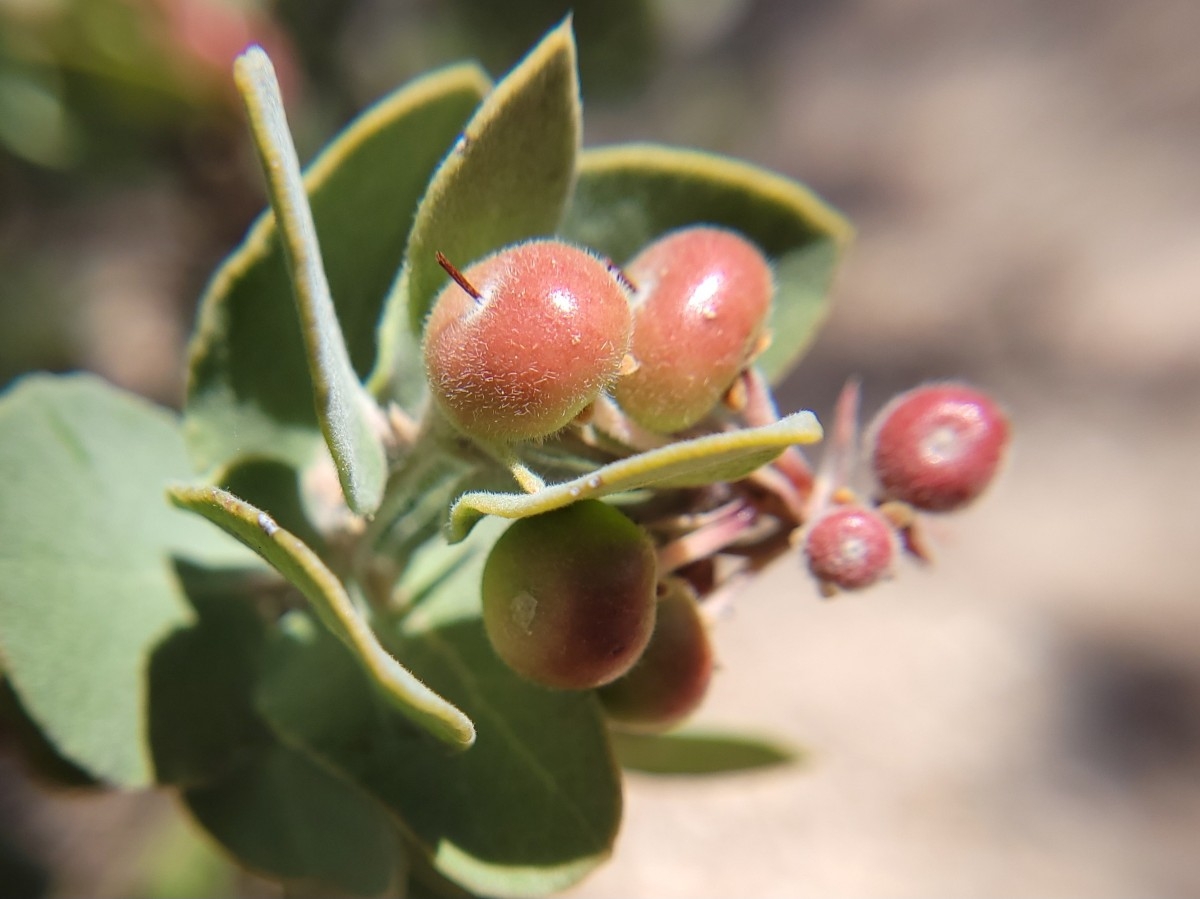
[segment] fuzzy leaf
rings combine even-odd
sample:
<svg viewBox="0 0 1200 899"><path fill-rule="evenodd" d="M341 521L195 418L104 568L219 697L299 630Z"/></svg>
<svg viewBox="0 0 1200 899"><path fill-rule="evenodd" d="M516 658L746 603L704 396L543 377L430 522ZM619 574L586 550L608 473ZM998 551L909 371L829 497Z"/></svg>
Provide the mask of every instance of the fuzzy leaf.
<svg viewBox="0 0 1200 899"><path fill-rule="evenodd" d="M743 478L780 455L788 446L821 440L821 428L812 412L797 412L767 426L734 430L677 442L610 463L586 475L530 493L497 493L480 491L465 493L451 506L448 527L450 541L462 540L481 517L491 515L514 519L541 514L587 498L597 498L651 486L662 488L695 486Z"/></svg>
<svg viewBox="0 0 1200 899"><path fill-rule="evenodd" d="M430 176L491 84L476 66L457 66L430 74L389 95L359 116L310 164L304 178L337 314L354 369L362 376L374 364L377 323L383 300L398 271L415 211ZM304 467L319 449L321 437L313 403L313 387L291 289L273 215L266 213L253 225L243 243L219 268L205 292L191 349L186 421L188 448L197 467L207 470L243 455L261 455ZM415 406L425 388L419 362L413 378L392 393ZM391 347L390 356L417 359L419 349L406 331L404 345Z"/></svg>
<svg viewBox="0 0 1200 899"><path fill-rule="evenodd" d="M404 867L401 845L388 815L377 803L300 753L274 743L260 755L218 781L183 792L183 801L199 823L241 862L252 869L289 881L301 881L314 895L347 894L362 896L389 895Z"/></svg>
<svg viewBox="0 0 1200 899"><path fill-rule="evenodd" d="M474 728L469 718L423 683L383 648L340 581L308 546L278 524L266 513L218 488L175 487L170 490L171 499L178 505L200 514L243 542L267 561L304 594L324 624L350 649L367 674L390 704L418 725L452 746L466 748L474 741Z"/></svg>
<svg viewBox="0 0 1200 899"><path fill-rule="evenodd" d="M157 779L183 788L183 801L202 826L246 867L335 893L367 896L383 894L397 877L401 851L393 824L382 807L301 755L281 745L252 703L264 657L266 629L254 602L256 589L273 586L274 574L248 578L245 573L209 570L183 565L179 573L198 616L195 623L172 633L155 651L150 668L150 729Z"/></svg>
<svg viewBox="0 0 1200 899"><path fill-rule="evenodd" d="M282 527L289 531L325 560L330 555L330 547L314 523L313 511L307 505L299 474L296 469L284 463L270 459L247 457L221 469L213 480L215 485L228 492L261 509L269 509L272 518Z"/></svg>
<svg viewBox="0 0 1200 899"><path fill-rule="evenodd" d="M190 619L191 613L171 565L172 554L200 562L246 564L253 560L242 548L166 504L161 497L165 482L187 474L189 466L175 416L89 376L34 376L21 380L0 401L0 580L0 658L24 708L63 756L104 781L128 787L147 786L154 779L148 750L146 669L151 650L161 638Z"/></svg>
<svg viewBox="0 0 1200 899"><path fill-rule="evenodd" d="M620 818L620 786L598 705L590 692L548 691L521 680L493 655L478 616L431 628L405 628L398 645L420 675L470 713L478 725L478 740L468 753L448 754L380 702L346 652L318 629L293 617L271 652L258 706L279 734L376 797L401 818L410 838L430 854L436 871L473 891L496 896L544 895L568 887L609 856Z"/></svg>
<svg viewBox="0 0 1200 899"><path fill-rule="evenodd" d="M561 234L624 263L662 233L689 224L710 223L738 230L759 245L774 263L777 287L771 322L773 342L756 363L774 381L779 381L800 357L826 315L827 295L837 263L853 234L845 219L801 184L749 164L706 153L647 144L633 144L587 150L580 157L578 184Z"/></svg>
<svg viewBox="0 0 1200 899"><path fill-rule="evenodd" d="M435 258L437 250L461 268L499 248L531 237L552 235L560 223L574 183L576 159L581 141L580 105L574 40L569 19L548 34L495 88L472 119L459 141L436 173L421 204L410 237L398 293L389 299L384 328L408 327L418 334L439 290L448 280Z"/></svg>
<svg viewBox="0 0 1200 899"><path fill-rule="evenodd" d="M612 736L617 757L623 768L646 773L664 775L689 775L722 774L773 767L793 763L802 757L800 753L770 740L733 734L682 732L667 734L643 734L614 731Z"/></svg>
<svg viewBox="0 0 1200 899"><path fill-rule="evenodd" d="M310 208L275 72L265 52L255 45L235 60L235 79L248 113L251 131L261 161L294 292L319 424L337 470L348 507L357 514L368 515L379 506L387 476L387 462L380 432L383 427L381 413L354 371L333 303Z"/></svg>

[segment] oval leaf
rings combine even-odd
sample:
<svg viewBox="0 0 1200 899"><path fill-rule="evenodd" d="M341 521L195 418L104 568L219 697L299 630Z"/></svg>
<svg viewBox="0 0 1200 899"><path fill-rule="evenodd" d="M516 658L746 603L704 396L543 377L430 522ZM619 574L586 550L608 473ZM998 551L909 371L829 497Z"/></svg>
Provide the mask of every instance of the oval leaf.
<svg viewBox="0 0 1200 899"><path fill-rule="evenodd" d="M105 781L128 787L149 785L153 780L146 720L148 656L160 639L192 617L169 561L174 554L202 562L245 564L253 560L241 547L162 502L164 483L186 474L190 468L175 417L89 376L33 376L20 381L0 402L0 584L0 657L23 706L63 756Z"/></svg>
<svg viewBox="0 0 1200 899"><path fill-rule="evenodd" d="M182 799L197 821L243 864L252 869L288 881L300 881L312 891L308 895L330 895L329 890L360 896L390 895L404 869L401 845L388 815L378 804L298 752L275 743L257 758L214 783L185 791Z"/></svg>
<svg viewBox="0 0 1200 899"><path fill-rule="evenodd" d="M552 31L494 88L434 177L421 204L410 237L396 303L407 303L407 327L419 334L437 293L448 279L434 256L439 251L461 268L499 248L532 237L553 234L560 223L574 183L576 159L581 141L580 105L574 40L569 20ZM404 327L399 307L385 318L384 327Z"/></svg>
<svg viewBox="0 0 1200 899"><path fill-rule="evenodd" d="M299 317L318 421L331 455L349 508L360 515L370 514L379 506L387 476L387 465L381 436L381 413L355 374L332 300L313 219L275 72L265 52L255 45L235 61L235 78L249 116L251 131L261 161L276 222L281 235Z"/></svg>
<svg viewBox="0 0 1200 899"><path fill-rule="evenodd" d="M852 229L843 217L801 184L749 164L702 152L645 144L633 144L586 150L580 158L578 183L561 234L624 263L662 233L689 224L711 223L737 230L758 244L774 263L777 289L771 317L772 345L755 362L775 382L781 379L803 353L827 313L827 295L838 259L852 238Z"/></svg>
<svg viewBox="0 0 1200 899"><path fill-rule="evenodd" d="M195 488L175 487L170 490L170 497L177 505L200 514L246 544L274 567L307 598L322 621L353 653L369 676L394 707L418 725L453 746L465 748L474 741L474 728L469 718L423 683L383 648L338 579L309 547L274 521L268 514L218 488L210 487Z"/></svg>
<svg viewBox="0 0 1200 899"><path fill-rule="evenodd" d="M412 840L428 852L437 871L470 890L497 897L542 895L567 888L609 856L620 818L620 783L597 702L590 692L550 691L525 683L495 657L478 617L400 636L398 645L423 678L467 709L479 726L477 743L469 752L449 755L381 704L345 651L311 624L305 627L294 617L269 652L258 708L281 736L371 793L401 818Z"/></svg>
<svg viewBox="0 0 1200 899"><path fill-rule="evenodd" d="M383 300L399 269L415 211L430 176L491 84L476 66L456 66L423 77L389 95L357 118L309 165L304 178L332 294L351 360L360 376L370 370L375 358L376 329ZM192 346L185 422L188 447L196 466L206 471L240 456L258 454L304 467L318 450L321 436L313 404L313 390L291 289L273 216L267 213L255 223L240 247L221 265L204 294ZM393 390L415 402L423 392L424 378L419 366L407 390ZM392 347L392 354L418 354L414 340L405 348Z"/></svg>
<svg viewBox="0 0 1200 899"><path fill-rule="evenodd" d="M767 426L740 429L680 441L611 463L575 479L543 488L532 493L498 493L481 491L465 493L451 506L448 527L451 542L463 539L480 518L488 514L510 519L529 517L566 506L581 499L602 497L650 486L662 488L698 486L743 478L778 457L788 446L820 441L822 429L812 412L797 412Z"/></svg>

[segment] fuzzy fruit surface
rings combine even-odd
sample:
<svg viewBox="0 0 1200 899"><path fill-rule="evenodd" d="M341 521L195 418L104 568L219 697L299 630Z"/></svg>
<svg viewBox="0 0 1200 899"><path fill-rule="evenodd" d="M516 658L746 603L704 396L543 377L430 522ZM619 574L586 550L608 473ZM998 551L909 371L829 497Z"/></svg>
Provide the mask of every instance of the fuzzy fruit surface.
<svg viewBox="0 0 1200 899"><path fill-rule="evenodd" d="M895 536L890 525L875 512L856 506L836 507L815 521L807 533L804 544L804 553L809 570L818 581L848 591L870 587L889 572L896 552Z"/></svg>
<svg viewBox="0 0 1200 899"><path fill-rule="evenodd" d="M514 522L498 539L484 566L482 589L484 623L492 645L501 659L523 677L546 686L564 689L587 689L607 683L627 672L645 650L654 627L656 608L656 559L652 544L640 528L615 508L596 500L585 500L561 509Z"/></svg>
<svg viewBox="0 0 1200 899"><path fill-rule="evenodd" d="M462 275L479 294L478 299L452 280L438 296L425 330L424 349L426 371L435 400L451 420L469 436L502 443L543 438L563 428L614 379L630 343L631 315L625 291L604 262L583 250L558 241L540 240L509 247L469 267Z"/></svg>
<svg viewBox="0 0 1200 899"><path fill-rule="evenodd" d="M661 433L672 433L695 425L713 409L752 356L762 337L774 290L771 269L759 249L735 232L701 225L672 232L648 246L624 269L635 287L633 336L630 351L639 367L619 380L613 393L625 412L642 426Z"/></svg>
<svg viewBox="0 0 1200 899"><path fill-rule="evenodd" d="M645 652L628 673L597 692L609 718L622 727L638 730L663 730L681 722L699 706L707 692L714 665L712 646L694 594L685 582L676 579L666 582L667 591L659 601L655 628Z"/></svg>
<svg viewBox="0 0 1200 899"><path fill-rule="evenodd" d="M986 394L965 385L948 383L918 387L895 398L880 412L872 429L872 466L885 498L900 500L925 511L944 512L957 510L974 500L993 480L1009 440L1009 424L1003 412Z"/></svg>

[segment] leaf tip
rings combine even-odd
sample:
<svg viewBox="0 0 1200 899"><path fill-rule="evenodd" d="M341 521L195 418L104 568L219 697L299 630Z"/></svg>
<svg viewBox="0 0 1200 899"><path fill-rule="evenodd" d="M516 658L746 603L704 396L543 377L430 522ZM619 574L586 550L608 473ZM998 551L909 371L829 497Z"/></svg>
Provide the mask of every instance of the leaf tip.
<svg viewBox="0 0 1200 899"><path fill-rule="evenodd" d="M234 63L235 68L240 67L245 68L255 66L271 66L270 60L268 55L261 45L253 43L245 48L235 59Z"/></svg>
<svg viewBox="0 0 1200 899"><path fill-rule="evenodd" d="M471 748L475 744L477 736L475 727L471 719L463 715L462 720L456 723L453 735L456 742L454 748L460 751L465 751Z"/></svg>
<svg viewBox="0 0 1200 899"><path fill-rule="evenodd" d="M824 430L817 417L812 411L802 410L790 414L783 418L780 423L786 427L796 443L817 443L824 439Z"/></svg>
<svg viewBox="0 0 1200 899"><path fill-rule="evenodd" d="M253 85L266 79L272 82L276 80L275 70L266 51L259 44L251 44L235 58L233 68L234 80L240 92L244 95L251 89Z"/></svg>

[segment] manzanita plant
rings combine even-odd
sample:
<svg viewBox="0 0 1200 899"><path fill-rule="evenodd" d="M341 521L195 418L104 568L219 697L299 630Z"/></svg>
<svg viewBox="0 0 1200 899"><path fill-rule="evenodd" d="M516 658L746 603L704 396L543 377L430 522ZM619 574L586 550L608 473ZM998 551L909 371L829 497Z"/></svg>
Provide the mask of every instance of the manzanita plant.
<svg viewBox="0 0 1200 899"><path fill-rule="evenodd" d="M569 887L609 855L622 812L618 763L676 772L748 767L785 757L780 749L735 736L661 735L700 706L714 669L709 631L715 612L747 578L781 556L802 557L824 592L867 588L892 571L901 552L924 558L919 516L962 507L991 481L1009 437L1003 413L983 393L958 385L929 385L895 400L868 432L877 489L855 492L857 388L845 390L821 465L814 471L797 447L823 437L811 412L778 415L771 391L812 339L849 226L803 186L737 161L655 145L583 150L573 34L564 22L497 85L470 64L441 70L395 92L353 121L301 175L268 57L251 47L234 68L266 175L272 207L210 281L192 343L183 420L87 376L23 378L0 401L0 649L5 679L40 736L35 747L91 783L123 788L174 787L195 820L252 870L350 895L426 892L539 895Z"/></svg>

